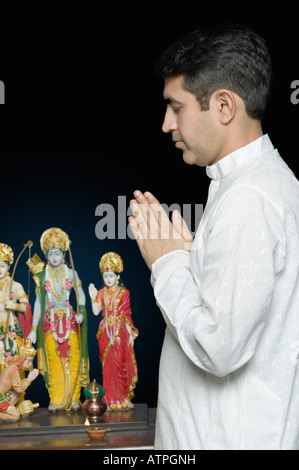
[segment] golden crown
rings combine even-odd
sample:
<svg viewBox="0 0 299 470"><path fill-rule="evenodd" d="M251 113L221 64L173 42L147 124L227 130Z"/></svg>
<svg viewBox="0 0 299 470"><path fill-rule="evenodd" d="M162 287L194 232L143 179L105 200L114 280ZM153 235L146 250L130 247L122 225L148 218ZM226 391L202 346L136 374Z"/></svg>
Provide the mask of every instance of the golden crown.
<svg viewBox="0 0 299 470"><path fill-rule="evenodd" d="M123 264L122 259L117 253L111 252L107 252L109 253L104 254L101 259L99 264L101 273L107 272L111 271L121 273L123 270Z"/></svg>
<svg viewBox="0 0 299 470"><path fill-rule="evenodd" d="M27 339L26 344L20 347L19 354L20 356L32 359L34 359L35 355L36 355L36 351L32 345L32 343L30 339Z"/></svg>
<svg viewBox="0 0 299 470"><path fill-rule="evenodd" d="M62 230L59 228L53 227L46 230L42 235L40 241L41 248L45 256L50 249L59 249L62 251L67 251L70 245L70 241L68 235Z"/></svg>
<svg viewBox="0 0 299 470"><path fill-rule="evenodd" d="M0 244L0 262L7 262L11 264L14 262L14 254L12 249L7 244L1 243Z"/></svg>

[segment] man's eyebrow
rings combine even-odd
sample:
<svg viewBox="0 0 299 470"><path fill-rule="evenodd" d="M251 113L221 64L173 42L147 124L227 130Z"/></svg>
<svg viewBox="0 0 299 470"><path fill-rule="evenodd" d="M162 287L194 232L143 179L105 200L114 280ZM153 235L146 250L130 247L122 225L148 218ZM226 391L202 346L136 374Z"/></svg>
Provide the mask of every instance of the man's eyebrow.
<svg viewBox="0 0 299 470"><path fill-rule="evenodd" d="M172 105L175 104L181 104L179 105L183 104L179 101L173 98L169 97L165 96L167 97L164 97L164 99L167 103L168 104Z"/></svg>

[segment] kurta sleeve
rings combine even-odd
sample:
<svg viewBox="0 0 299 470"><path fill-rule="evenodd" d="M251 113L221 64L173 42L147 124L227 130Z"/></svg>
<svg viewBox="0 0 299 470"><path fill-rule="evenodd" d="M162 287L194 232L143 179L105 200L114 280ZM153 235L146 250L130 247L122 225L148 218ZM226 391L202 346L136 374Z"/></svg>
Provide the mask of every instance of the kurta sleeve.
<svg viewBox="0 0 299 470"><path fill-rule="evenodd" d="M196 238L191 253L179 250L168 254L160 258L153 264L151 281L154 288L154 293L168 328L191 361L200 368L217 376L224 376L236 370L248 362L254 353L266 322L269 308L273 299L273 288L275 280L282 272L285 264L286 248L286 240L284 229L283 213L275 204L253 188L240 186L229 191L219 200L202 235L205 241L202 247L198 247Z"/></svg>

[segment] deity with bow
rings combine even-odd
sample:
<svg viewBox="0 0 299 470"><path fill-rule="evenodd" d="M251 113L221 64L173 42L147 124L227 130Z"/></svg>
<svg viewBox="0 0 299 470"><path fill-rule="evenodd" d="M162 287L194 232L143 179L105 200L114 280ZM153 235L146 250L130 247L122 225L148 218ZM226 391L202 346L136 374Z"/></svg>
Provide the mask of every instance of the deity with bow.
<svg viewBox="0 0 299 470"><path fill-rule="evenodd" d="M133 324L130 303L130 292L124 286L120 278L120 274L123 270L123 265L122 258L116 253L112 252L108 252L101 258L100 265L100 269L103 279L104 287L99 290L91 283L89 287L89 292L92 304L92 309L95 316L102 312L102 319L99 325L97 336L103 373L103 385L105 392L103 400L111 410L120 410L133 408L134 406L131 400L134 396L134 391L138 378L136 360L134 350L134 341L138 335L138 331Z"/></svg>
<svg viewBox="0 0 299 470"><path fill-rule="evenodd" d="M12 356L18 353L19 349L23 345L31 330L32 318L32 310L27 296L22 285L14 280L9 271L14 262L14 253L10 246L4 243L0 243L0 373L4 367L5 358Z"/></svg>
<svg viewBox="0 0 299 470"><path fill-rule="evenodd" d="M41 248L47 260L47 264L43 263L37 255L28 261L37 288L33 316L33 330L29 336L33 343L37 342L38 369L44 377L50 400L48 411L53 412L61 410L70 411L68 410L78 411L81 407L80 399L81 387L85 387L89 382L89 366L87 342L87 314L85 306L85 295L78 275L75 270L70 248L70 241L68 235L59 228L53 227L43 233L40 240ZM73 287L76 294L77 311L75 312L70 303L70 294ZM65 263L65 255L68 250L72 268Z"/></svg>

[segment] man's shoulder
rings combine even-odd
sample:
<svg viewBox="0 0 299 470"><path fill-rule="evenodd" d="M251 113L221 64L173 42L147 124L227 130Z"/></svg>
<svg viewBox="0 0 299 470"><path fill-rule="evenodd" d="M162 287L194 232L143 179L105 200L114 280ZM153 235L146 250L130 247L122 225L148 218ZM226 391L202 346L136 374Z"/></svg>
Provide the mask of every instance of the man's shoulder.
<svg viewBox="0 0 299 470"><path fill-rule="evenodd" d="M299 200L299 182L293 172L276 151L274 154L265 155L263 159L255 159L231 177L226 188L227 191L234 190L240 193L251 193L259 194L261 198L265 198L279 205L292 204L298 206Z"/></svg>

